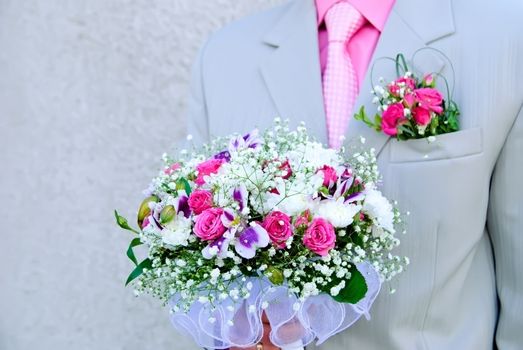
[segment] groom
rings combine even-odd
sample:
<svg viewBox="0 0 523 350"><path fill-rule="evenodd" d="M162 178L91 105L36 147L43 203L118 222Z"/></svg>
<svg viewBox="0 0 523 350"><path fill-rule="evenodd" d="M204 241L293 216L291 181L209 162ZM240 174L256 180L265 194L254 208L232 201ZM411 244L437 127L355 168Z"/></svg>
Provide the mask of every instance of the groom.
<svg viewBox="0 0 523 350"><path fill-rule="evenodd" d="M323 349L450 349L523 349L523 150L523 6L520 1L454 0L295 0L276 8L235 22L212 35L202 49L195 65L191 90L189 129L197 141L206 141L212 136L268 127L276 116L289 119L294 126L303 119L316 139L337 148L342 142L364 136L367 146L375 148L383 178L383 192L387 197L397 199L401 208L411 213L407 218L408 235L403 238L398 254L410 257L411 263L407 271L382 291L371 311L372 320L359 320L354 326L325 343ZM381 59L403 53L407 58L426 45L438 49L451 59L433 50L421 50L411 61L420 72L441 72L447 79L461 110L460 131L438 136L435 142L420 140L397 141L373 131L350 116L361 106L372 112L371 80L395 78L394 63ZM272 349L266 339L258 348Z"/></svg>

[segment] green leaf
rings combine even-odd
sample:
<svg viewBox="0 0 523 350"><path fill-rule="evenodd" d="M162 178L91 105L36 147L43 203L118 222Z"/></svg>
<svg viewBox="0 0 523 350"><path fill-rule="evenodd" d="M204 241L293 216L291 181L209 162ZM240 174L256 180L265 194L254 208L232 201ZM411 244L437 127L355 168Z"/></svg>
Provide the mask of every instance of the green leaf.
<svg viewBox="0 0 523 350"><path fill-rule="evenodd" d="M353 265L350 270L351 274L351 278L347 281L345 286L338 295L333 297L333 299L339 302L346 303L355 304L365 297L368 290L367 285L363 276L355 266ZM338 284L342 280L339 280L332 283L329 287L332 287Z"/></svg>
<svg viewBox="0 0 523 350"><path fill-rule="evenodd" d="M133 250L134 247L138 246L143 244L140 239L141 238L135 238L131 241L126 253L129 259L136 265L138 265L138 263Z"/></svg>
<svg viewBox="0 0 523 350"><path fill-rule="evenodd" d="M408 70L409 72L409 68L406 62L406 60L403 54L401 53L399 53L396 57L396 74L398 77L403 76ZM404 69L403 70L403 74L400 74L400 68Z"/></svg>
<svg viewBox="0 0 523 350"><path fill-rule="evenodd" d="M402 133L406 133L412 136L415 136L415 133L411 130L403 125L400 125L398 128L398 130L402 132Z"/></svg>
<svg viewBox="0 0 523 350"><path fill-rule="evenodd" d="M374 124L375 123L377 125L381 125L382 123L382 117L377 113L374 118L375 120Z"/></svg>
<svg viewBox="0 0 523 350"><path fill-rule="evenodd" d="M323 186L321 188L320 186L319 192L320 192L326 195L329 195L329 189L327 187Z"/></svg>
<svg viewBox="0 0 523 350"><path fill-rule="evenodd" d="M144 269L150 269L152 265L152 261L148 258L146 258L146 259L136 266L135 268L130 274L127 279L125 284L126 286L135 279L137 278L143 273Z"/></svg>
<svg viewBox="0 0 523 350"><path fill-rule="evenodd" d="M177 182L177 188L185 190L185 191L188 197L190 195L192 191L189 183L186 178L181 177Z"/></svg>
<svg viewBox="0 0 523 350"><path fill-rule="evenodd" d="M364 122L367 125L372 128L374 128L376 127L373 122L369 119L365 111L364 106L363 106L359 109L358 113L355 114L354 117L356 120Z"/></svg>
<svg viewBox="0 0 523 350"><path fill-rule="evenodd" d="M126 218L122 216L115 210L114 212L117 224L120 227L123 229L128 230L137 234L139 234L139 232L129 226L128 222Z"/></svg>
<svg viewBox="0 0 523 350"><path fill-rule="evenodd" d="M361 121L363 121L363 117L365 112L364 111L364 107L362 106L357 113L354 114L354 119Z"/></svg>
<svg viewBox="0 0 523 350"><path fill-rule="evenodd" d="M432 135L436 135L437 133L437 129L439 125L439 118L437 117L435 118L433 118L431 122L429 127L430 129L430 134Z"/></svg>

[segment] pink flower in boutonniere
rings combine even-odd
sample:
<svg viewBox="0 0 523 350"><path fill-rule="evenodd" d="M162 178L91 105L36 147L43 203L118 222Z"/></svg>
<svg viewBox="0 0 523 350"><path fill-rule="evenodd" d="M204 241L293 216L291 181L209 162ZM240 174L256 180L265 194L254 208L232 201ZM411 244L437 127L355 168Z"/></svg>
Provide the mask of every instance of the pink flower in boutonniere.
<svg viewBox="0 0 523 350"><path fill-rule="evenodd" d="M442 102L443 104L443 98L441 94L436 89L430 88L422 88L414 91L415 96L417 101L421 107L426 108L440 115L443 111Z"/></svg>
<svg viewBox="0 0 523 350"><path fill-rule="evenodd" d="M437 77L445 80L446 96L436 87L436 75L432 73L421 76L417 76L411 72L403 55L399 53L395 60L397 72L404 70L403 76L399 76L389 84L385 84L385 79L379 78L380 84L374 86L372 91L374 104L378 105L377 112L374 118L370 118L362 106L354 116L355 119L361 121L378 132L382 132L387 135L394 136L399 140L418 139L459 131L459 122L458 117L460 113L458 106L452 99L452 90L444 77L437 73Z"/></svg>
<svg viewBox="0 0 523 350"><path fill-rule="evenodd" d="M404 115L404 106L400 103L396 103L389 106L383 113L381 127L384 133L388 135L393 136L397 135L398 131L398 126L407 120Z"/></svg>
<svg viewBox="0 0 523 350"><path fill-rule="evenodd" d="M429 124L431 120L431 113L428 109L421 107L417 107L412 110L412 114L414 119L417 124L421 126L425 126Z"/></svg>
<svg viewBox="0 0 523 350"><path fill-rule="evenodd" d="M422 82L423 86L428 87L434 88L435 82L435 80L433 74L426 74L423 79Z"/></svg>
<svg viewBox="0 0 523 350"><path fill-rule="evenodd" d="M416 85L416 84L415 80L409 77L402 77L395 80L395 81L388 85L389 92L393 95L397 97L401 96L401 90L403 89L404 93L408 91L411 91L415 89Z"/></svg>
<svg viewBox="0 0 523 350"><path fill-rule="evenodd" d="M416 101L416 96L411 92L407 93L406 93L403 99L403 100L405 107L410 108L411 108L415 105Z"/></svg>

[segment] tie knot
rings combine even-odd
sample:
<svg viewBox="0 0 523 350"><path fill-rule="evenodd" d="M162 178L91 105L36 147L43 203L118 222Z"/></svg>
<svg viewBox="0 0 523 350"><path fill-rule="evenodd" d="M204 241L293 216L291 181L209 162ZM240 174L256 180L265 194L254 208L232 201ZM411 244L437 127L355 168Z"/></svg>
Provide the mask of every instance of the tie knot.
<svg viewBox="0 0 523 350"><path fill-rule="evenodd" d="M361 27L365 21L360 12L347 2L341 1L330 8L325 16L325 22L329 38L329 42L347 42Z"/></svg>

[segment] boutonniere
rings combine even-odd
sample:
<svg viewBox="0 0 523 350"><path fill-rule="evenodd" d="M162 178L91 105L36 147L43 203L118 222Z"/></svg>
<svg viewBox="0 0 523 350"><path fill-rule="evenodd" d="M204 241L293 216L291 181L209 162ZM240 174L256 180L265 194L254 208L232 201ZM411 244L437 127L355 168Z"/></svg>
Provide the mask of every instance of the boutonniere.
<svg viewBox="0 0 523 350"><path fill-rule="evenodd" d="M355 119L362 121L375 130L397 138L398 140L419 139L457 131L459 127L458 117L460 113L457 105L452 99L448 83L445 77L438 73L428 73L418 76L410 70L403 55L399 53L395 59L397 78L387 84L384 79L380 77L379 84L375 85L372 91L374 96L373 101L377 106L377 112L372 121L362 106L355 115ZM439 77L446 87L447 99L437 87L436 81Z"/></svg>

